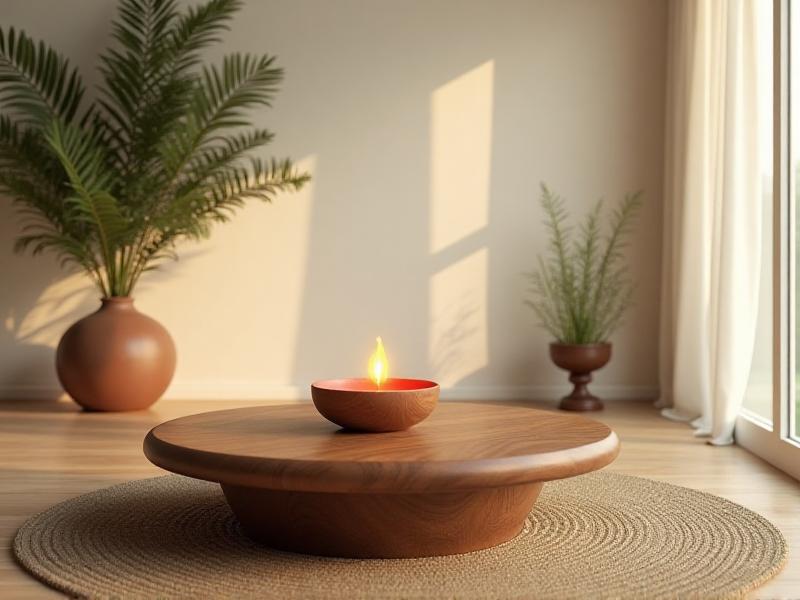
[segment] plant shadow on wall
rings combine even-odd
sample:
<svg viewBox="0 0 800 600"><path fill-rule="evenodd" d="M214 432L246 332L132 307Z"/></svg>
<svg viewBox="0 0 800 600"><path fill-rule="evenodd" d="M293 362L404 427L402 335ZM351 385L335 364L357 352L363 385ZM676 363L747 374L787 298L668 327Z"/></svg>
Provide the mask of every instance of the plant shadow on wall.
<svg viewBox="0 0 800 600"><path fill-rule="evenodd" d="M61 54L12 27L0 30L0 193L13 199L24 222L15 247L21 251L54 253L64 266L76 266L95 283L102 297L101 309L71 326L60 340L56 355L57 374L64 388L82 407L93 410L132 410L146 408L161 396L170 382L175 366L175 347L167 331L155 321L135 310L131 295L141 276L173 256L178 241L208 237L213 222L225 222L249 199L270 201L278 192L299 189L310 177L296 170L291 160L253 158L252 152L272 142L273 132L252 126L252 110L270 106L284 74L269 54L230 53L217 65L202 65L201 50L218 42L243 3L239 0L210 0L181 11L175 0L120 0L113 28L114 45L99 57L101 80L96 98L86 100L82 75Z"/></svg>
<svg viewBox="0 0 800 600"><path fill-rule="evenodd" d="M467 300L449 305L439 314L432 317L432 328L438 330L438 336L432 344L429 360L431 369L438 381L458 382L464 365L469 363L470 357L465 354L475 338L480 335L479 308L476 303Z"/></svg>
<svg viewBox="0 0 800 600"><path fill-rule="evenodd" d="M58 388L54 371L54 347L64 330L73 322L85 314L87 303L98 295L84 285L75 286L77 274L69 275L54 259L43 258L36 269L30 269L17 256L8 256L5 248L3 255L8 257L0 266L4 281L0 296L0 343L5 347L15 347L14 353L5 358L0 383L0 404L5 400L34 399L38 401L26 403L28 408L61 410L73 408L71 404L59 402L61 394L56 392L44 397L42 391ZM7 243L19 233L19 223L11 207L5 201L0 207L0 239Z"/></svg>

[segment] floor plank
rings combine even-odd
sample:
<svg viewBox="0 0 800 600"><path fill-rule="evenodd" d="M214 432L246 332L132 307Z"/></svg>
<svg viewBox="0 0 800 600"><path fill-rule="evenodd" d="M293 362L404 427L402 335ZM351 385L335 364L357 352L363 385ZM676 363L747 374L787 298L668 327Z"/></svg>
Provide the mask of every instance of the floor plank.
<svg viewBox="0 0 800 600"><path fill-rule="evenodd" d="M0 556L0 598L20 599L59 597L17 568L8 550L15 531L26 518L60 501L97 488L132 479L154 476L163 473L144 458L141 449L143 436L154 425L167 419L194 413L254 404L245 402L163 401L149 411L123 414L82 413L69 402L2 401L0 405L0 540L5 550ZM609 469L618 472L648 477L713 493L742 504L764 515L782 530L790 546L789 563L776 578L753 594L754 598L800 598L800 557L794 549L800 546L800 484L739 447L712 447L693 437L687 426L662 419L648 402L614 401L601 413L592 415L615 429L622 440L622 453ZM531 406L551 407L543 403L524 403Z"/></svg>

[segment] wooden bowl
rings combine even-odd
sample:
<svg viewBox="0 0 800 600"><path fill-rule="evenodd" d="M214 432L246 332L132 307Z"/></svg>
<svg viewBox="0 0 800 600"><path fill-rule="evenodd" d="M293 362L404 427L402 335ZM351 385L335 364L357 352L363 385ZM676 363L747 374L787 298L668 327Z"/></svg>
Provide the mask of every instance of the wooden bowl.
<svg viewBox="0 0 800 600"><path fill-rule="evenodd" d="M319 381L312 384L312 398L315 406L322 416L345 429L368 432L386 432L406 430L422 421L431 414L437 403L439 395L439 385L432 381L412 379L388 379L379 389L370 379L340 379Z"/></svg>

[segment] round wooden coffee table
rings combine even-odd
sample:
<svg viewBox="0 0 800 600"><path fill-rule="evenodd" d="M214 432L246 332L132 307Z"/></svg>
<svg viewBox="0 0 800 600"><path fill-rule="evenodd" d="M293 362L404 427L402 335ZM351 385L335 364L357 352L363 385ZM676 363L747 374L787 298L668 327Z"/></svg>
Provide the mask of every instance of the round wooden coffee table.
<svg viewBox="0 0 800 600"><path fill-rule="evenodd" d="M428 419L410 430L390 433L354 433L341 430L320 416L310 404L256 407L205 413L169 421L148 432L143 449L149 460L168 471L220 483L227 500L247 535L274 548L317 555L371 558L419 557L462 553L494 546L517 536L545 481L574 476L601 468L615 459L620 443L608 426L582 417L521 407L492 404L442 402Z"/></svg>

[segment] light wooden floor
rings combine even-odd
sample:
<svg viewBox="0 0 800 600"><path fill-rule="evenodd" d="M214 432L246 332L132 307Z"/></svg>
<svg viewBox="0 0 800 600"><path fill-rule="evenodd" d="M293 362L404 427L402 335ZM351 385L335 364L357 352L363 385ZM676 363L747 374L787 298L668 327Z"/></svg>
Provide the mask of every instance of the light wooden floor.
<svg viewBox="0 0 800 600"><path fill-rule="evenodd" d="M148 429L164 420L188 414L245 405L249 403L163 401L147 412L120 414L81 413L70 403L0 402L0 539L5 549L0 558L0 598L7 599L52 597L56 595L21 571L14 563L9 550L10 543L16 529L26 518L60 501L94 489L131 479L148 477L163 473L145 459L141 451L141 442ZM780 575L753 594L755 598L800 598L800 484L739 447L712 447L693 437L686 426L661 419L648 402L616 401L596 417L614 427L622 441L622 452L610 470L648 477L714 493L744 505L764 515L782 530L790 545L790 560Z"/></svg>

